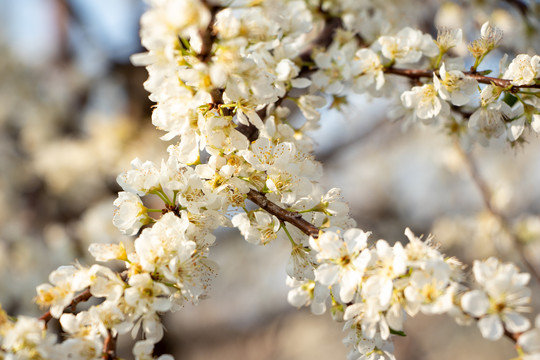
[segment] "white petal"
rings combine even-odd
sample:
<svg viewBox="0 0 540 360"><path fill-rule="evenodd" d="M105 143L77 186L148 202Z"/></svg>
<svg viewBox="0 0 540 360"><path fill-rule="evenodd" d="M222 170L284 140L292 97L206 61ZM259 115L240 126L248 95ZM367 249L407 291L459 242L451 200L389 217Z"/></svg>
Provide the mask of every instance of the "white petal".
<svg viewBox="0 0 540 360"><path fill-rule="evenodd" d="M531 126L535 132L540 133L540 114L533 114L531 124Z"/></svg>
<svg viewBox="0 0 540 360"><path fill-rule="evenodd" d="M349 320L354 318L360 314L364 307L364 305L359 303L355 303L347 307L344 314L343 319L345 320Z"/></svg>
<svg viewBox="0 0 540 360"><path fill-rule="evenodd" d="M474 316L478 317L484 315L487 311L489 307L489 300L484 292L480 290L474 290L464 294L461 299L461 305L464 311Z"/></svg>
<svg viewBox="0 0 540 360"><path fill-rule="evenodd" d="M311 80L310 80L306 78L297 78L291 80L291 83L294 88L305 88L311 85Z"/></svg>
<svg viewBox="0 0 540 360"><path fill-rule="evenodd" d="M529 329L531 324L529 320L523 316L515 312L511 312L503 316L504 323L507 330L513 333L523 332Z"/></svg>
<svg viewBox="0 0 540 360"><path fill-rule="evenodd" d="M310 299L309 294L308 292L304 291L299 287L290 290L287 297L288 302L293 306L297 307L301 307L305 305L309 300Z"/></svg>
<svg viewBox="0 0 540 360"><path fill-rule="evenodd" d="M510 127L508 133L508 137L510 141L514 141L518 139L520 137L524 130L524 121L525 121L524 117L522 117L514 121L509 124Z"/></svg>
<svg viewBox="0 0 540 360"><path fill-rule="evenodd" d="M494 341L500 339L503 334L503 327L500 318L496 315L489 315L479 320L477 325L481 332L483 337L489 340Z"/></svg>
<svg viewBox="0 0 540 360"><path fill-rule="evenodd" d="M316 280L325 285L331 285L337 282L338 279L339 269L337 266L329 264L323 264L316 269L315 270L315 274Z"/></svg>
<svg viewBox="0 0 540 360"><path fill-rule="evenodd" d="M321 303L313 301L311 305L311 312L315 315L321 315L325 313L326 309L326 304L323 302Z"/></svg>
<svg viewBox="0 0 540 360"><path fill-rule="evenodd" d="M534 329L531 331L529 331L519 336L518 343L523 349L527 353L540 353L540 329Z"/></svg>
<svg viewBox="0 0 540 360"><path fill-rule="evenodd" d="M169 311L172 305L171 301L167 298L166 298L159 297L154 299L153 306L154 310L162 312Z"/></svg>

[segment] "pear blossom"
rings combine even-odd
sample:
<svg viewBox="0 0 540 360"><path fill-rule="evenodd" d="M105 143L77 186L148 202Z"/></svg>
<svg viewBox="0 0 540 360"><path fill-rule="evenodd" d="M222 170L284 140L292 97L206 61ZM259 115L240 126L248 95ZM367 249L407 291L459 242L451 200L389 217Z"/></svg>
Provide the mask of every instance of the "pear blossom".
<svg viewBox="0 0 540 360"><path fill-rule="evenodd" d="M39 357L44 358L48 358L53 352L53 346L56 341L56 336L49 333L45 332L45 322L34 318L23 316L19 316L15 323L8 323L9 328L5 329L6 323L1 324L3 329L0 339L0 348L6 352L6 359L27 359ZM5 355L1 351L0 355Z"/></svg>
<svg viewBox="0 0 540 360"><path fill-rule="evenodd" d="M81 291L90 284L90 279L84 271L80 272L75 266L61 266L49 275L49 280L51 284L41 284L36 288L37 294L36 303L42 306L50 307L51 315L56 318L60 317L65 307L67 307L71 302L76 292Z"/></svg>
<svg viewBox="0 0 540 360"><path fill-rule="evenodd" d="M93 257L98 261L121 260L127 260L127 255L125 247L123 243L116 244L91 243L88 250Z"/></svg>
<svg viewBox="0 0 540 360"><path fill-rule="evenodd" d="M109 268L95 264L90 268L91 280L90 290L91 294L97 297L102 297L113 303L117 303L122 296L125 288L125 283L118 274L114 272Z"/></svg>
<svg viewBox="0 0 540 360"><path fill-rule="evenodd" d="M503 36L503 32L499 29L490 25L489 22L485 22L481 28L481 37L469 44L468 49L471 53L478 61L498 46Z"/></svg>
<svg viewBox="0 0 540 360"><path fill-rule="evenodd" d="M523 132L525 128L525 118L526 117L522 116L508 123L507 136L509 141L514 141L518 140L523 133Z"/></svg>
<svg viewBox="0 0 540 360"><path fill-rule="evenodd" d="M532 56L532 57L526 54L519 54L511 62L503 76L506 79L510 79L513 85L533 85L537 81L540 76L540 56L536 55Z"/></svg>
<svg viewBox="0 0 540 360"><path fill-rule="evenodd" d="M245 159L248 162L252 165L255 170L266 171L272 169L281 169L293 173L297 173L295 164L290 162L294 155L296 149L293 143L284 142L274 145L269 138L259 137L251 146L251 151L248 150L240 151L239 152Z"/></svg>
<svg viewBox="0 0 540 360"><path fill-rule="evenodd" d="M318 282L311 280L298 280L289 276L287 279L287 284L291 289L288 294L287 298L289 303L295 307L310 306L312 313L316 315L322 314L327 310L326 302L329 296L329 291L328 287Z"/></svg>
<svg viewBox="0 0 540 360"><path fill-rule="evenodd" d="M157 311L163 312L169 310L171 307L171 303L168 298L170 292L166 285L153 281L148 273L137 274L132 275L129 280L129 287L124 291L124 296L126 303L136 309L136 314L145 314Z"/></svg>
<svg viewBox="0 0 540 360"><path fill-rule="evenodd" d="M171 212L167 212L153 227L144 230L139 237L135 241L135 251L137 255L137 261L144 270L149 272L158 271L163 271L175 257L185 258L190 256L195 252L196 244L185 237L185 232L189 223L186 218L179 218Z"/></svg>
<svg viewBox="0 0 540 360"><path fill-rule="evenodd" d="M407 268L406 261L407 257L403 247L398 241L392 248L385 240L378 240L376 243L376 251L372 251L372 260L376 263L368 272L369 276L362 286L362 296L366 299L373 298L381 308L381 310L385 310L389 306L393 291L393 280L399 276L404 274Z"/></svg>
<svg viewBox="0 0 540 360"><path fill-rule="evenodd" d="M423 120L429 120L441 115L446 115L449 111L449 106L447 102L438 97L438 92L436 86L433 84L426 84L422 86L415 86L409 91L404 92L401 96L401 101L404 107L409 109L413 109L414 113L413 116Z"/></svg>
<svg viewBox="0 0 540 360"><path fill-rule="evenodd" d="M327 94L339 94L344 91L347 79L351 79L351 63L354 56L355 46L354 42L348 42L340 45L339 41L335 41L325 52L320 52L316 53L313 59L318 69L311 77L312 82L315 87L319 89L323 89Z"/></svg>
<svg viewBox="0 0 540 360"><path fill-rule="evenodd" d="M243 213L235 215L232 219L232 224L239 229L241 233L248 242L255 244L266 244L277 238L277 233L280 228L280 221L273 215L260 211L256 211L250 215Z"/></svg>
<svg viewBox="0 0 540 360"><path fill-rule="evenodd" d="M504 134L506 129L505 120L512 116L512 110L505 102L493 102L481 107L473 113L470 117L468 125L470 129L474 129L479 133L487 140L493 137L497 138Z"/></svg>
<svg viewBox="0 0 540 360"><path fill-rule="evenodd" d="M434 84L441 98L450 101L453 105L462 106L469 102L473 94L477 93L477 89L478 85L476 80L466 77L460 70L446 70L446 65L444 62L439 69L440 80L438 76L434 76Z"/></svg>
<svg viewBox="0 0 540 360"><path fill-rule="evenodd" d="M450 268L448 264L441 259L426 260L426 265L423 270L418 269L413 271L410 277L408 285L403 291L407 301L405 310L413 317L419 310L426 314L439 314L447 312L453 307L453 299L457 289L455 285L451 283L450 272Z"/></svg>
<svg viewBox="0 0 540 360"><path fill-rule="evenodd" d="M117 178L118 184L127 192L131 192L141 196L145 195L153 190L158 188L159 184L159 173L154 163L147 161L143 163L140 159L136 158L131 163L133 169L120 174Z"/></svg>
<svg viewBox="0 0 540 360"><path fill-rule="evenodd" d="M536 132L536 133L540 133L540 99L536 96L532 96L530 97L526 97L522 100L525 104L530 106L529 109L533 108L530 114L530 123L532 130Z"/></svg>
<svg viewBox="0 0 540 360"><path fill-rule="evenodd" d="M383 56L394 61L398 64L415 63L419 61L423 55L430 57L437 55L438 50L432 38L429 34L423 34L421 31L413 29L409 27L405 27L394 36L382 36L377 40Z"/></svg>
<svg viewBox="0 0 540 360"><path fill-rule="evenodd" d="M521 348L526 355L522 356L521 359L526 360L531 360L538 359L540 355L540 315L537 315L535 319L535 327L521 334L517 342L517 343Z"/></svg>
<svg viewBox="0 0 540 360"><path fill-rule="evenodd" d="M147 210L138 195L128 192L123 191L118 193L118 198L114 201L115 211L113 219L113 224L123 233L127 235L135 235L139 230L141 226L150 222L151 220L147 214Z"/></svg>
<svg viewBox="0 0 540 360"><path fill-rule="evenodd" d="M358 50L355 55L352 71L352 75L354 79L353 89L356 91L361 91L367 89L373 84L378 91L384 84L385 78L384 80L383 66L379 57L373 50L365 48Z"/></svg>
<svg viewBox="0 0 540 360"><path fill-rule="evenodd" d="M318 121L320 118L320 112L316 110L322 107L327 103L324 97L317 95L307 94L299 97L297 104L302 113L306 119L308 123L312 123Z"/></svg>
<svg viewBox="0 0 540 360"><path fill-rule="evenodd" d="M484 42L488 48L493 48L497 47L503 36L503 34L501 30L496 27L491 26L489 23L490 22L486 22L482 25L481 30L481 37Z"/></svg>
<svg viewBox="0 0 540 360"><path fill-rule="evenodd" d="M486 106L491 103L495 102L500 96L503 91L504 90L500 87L491 84L486 86L482 90L480 95L481 97L481 104L482 106Z"/></svg>
<svg viewBox="0 0 540 360"><path fill-rule="evenodd" d="M454 29L443 27L438 29L436 43L441 53L446 53L450 49L460 44L462 40L462 29Z"/></svg>
<svg viewBox="0 0 540 360"><path fill-rule="evenodd" d="M526 273L519 273L515 265L509 263L503 264L493 257L483 262L475 261L473 267L473 272L476 280L482 289L469 291L462 296L461 303L462 308L468 313L479 318L478 326L484 338L491 340L498 340L506 330L512 333L518 333L528 330L530 326L529 320L519 313L527 310L526 306L530 301L530 289L525 286L530 279L530 275Z"/></svg>
<svg viewBox="0 0 540 360"><path fill-rule="evenodd" d="M315 260L312 252L301 243L299 244L293 244L293 248L287 264L286 270L288 275L295 278L299 279L314 278L314 268Z"/></svg>
<svg viewBox="0 0 540 360"><path fill-rule="evenodd" d="M363 276L363 272L371 259L371 253L366 249L367 243L367 239L370 233L366 233L358 229L349 229L342 234L329 230L324 232L316 239L310 237L310 246L318 252L316 256L317 260L320 264L315 270L315 280L327 285L333 285L339 283L339 294L342 301L345 302L351 301Z"/></svg>
<svg viewBox="0 0 540 360"><path fill-rule="evenodd" d="M344 343L352 347L351 351L347 354L347 359L362 360L396 360L396 358L393 354L394 350L393 344L391 340L384 340L378 333L372 338L365 337L361 331L358 331L355 326L347 322L345 325L344 330L349 330L347 337L344 339Z"/></svg>
<svg viewBox="0 0 540 360"><path fill-rule="evenodd" d="M92 326L98 331L101 336L106 337L109 331L114 335L121 335L130 331L133 325L133 324L121 310L116 302L108 300L96 306L91 307L88 312ZM71 315L69 314L65 314L62 316Z"/></svg>
<svg viewBox="0 0 540 360"><path fill-rule="evenodd" d="M150 340L141 340L136 342L133 348L133 354L136 360L173 360L173 357L171 355L167 354L160 355L159 357L155 358L152 354L154 347L154 342Z"/></svg>

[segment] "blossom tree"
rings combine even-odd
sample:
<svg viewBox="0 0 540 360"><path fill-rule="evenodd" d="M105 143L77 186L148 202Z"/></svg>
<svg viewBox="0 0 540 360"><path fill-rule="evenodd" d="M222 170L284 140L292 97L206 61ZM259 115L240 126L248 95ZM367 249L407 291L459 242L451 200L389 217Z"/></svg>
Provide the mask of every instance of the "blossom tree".
<svg viewBox="0 0 540 360"><path fill-rule="evenodd" d="M288 300L295 307L309 306L314 314L330 313L334 320L342 323L350 359L394 359L393 337L405 335L404 321L418 314L447 314L460 325L476 324L483 337L491 341L506 337L515 343L519 359L537 359L540 355L539 317L533 327L526 313L532 295L527 283L540 280L539 273L523 253L521 242L515 242L527 271L493 257L475 260L470 278L459 259L444 256L431 236L424 239L404 228L407 243L372 239L369 230L358 229L338 188L324 189L319 183L323 169L313 156L314 144L308 133L319 126L322 107L327 103L337 108L350 92L389 99L393 104L392 117L403 126L436 126L456 140L463 152L503 138L509 146L526 145L526 139L540 133L540 56L530 52L502 56L498 69L489 68L485 57L499 47L504 33L488 21L470 29L440 27L431 34L422 31L401 12L418 6L414 0L400 2L291 0L259 1L151 0L141 20L141 39L147 52L131 56L134 64L146 67L150 76L144 85L155 105L151 123L163 132L162 140L174 140L160 164L135 158L128 169L116 178L122 189L114 203L114 225L124 234L135 237L132 247L122 243L93 243L88 249L98 264L118 260L124 265L120 272L102 264L61 266L49 275L48 282L37 287L36 303L48 311L39 318L0 314L0 357L10 359L117 359L116 339L129 333L136 340L132 352L136 359L152 359L155 344L163 338L162 313L180 310L185 303L197 303L208 295L219 266L212 260L211 247L219 240L214 233L218 227L236 227L248 243L262 246L279 240L291 244L287 268ZM538 25L539 4L508 0L531 30ZM504 231L512 233L507 218L487 201L487 206ZM61 340L46 330L49 320L58 319L62 333ZM77 311L77 305L94 297L101 300L86 310ZM538 34L531 34L531 42L538 41ZM171 355L159 355L158 359L171 359Z"/></svg>

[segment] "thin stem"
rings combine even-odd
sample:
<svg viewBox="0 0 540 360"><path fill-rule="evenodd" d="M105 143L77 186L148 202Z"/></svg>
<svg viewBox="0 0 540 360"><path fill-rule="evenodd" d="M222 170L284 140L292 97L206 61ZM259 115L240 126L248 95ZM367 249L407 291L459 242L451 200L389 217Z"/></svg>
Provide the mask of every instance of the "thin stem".
<svg viewBox="0 0 540 360"><path fill-rule="evenodd" d="M525 249L522 243L511 228L510 222L506 216L492 205L491 201L492 197L492 192L488 185L481 176L477 168L471 155L466 153L460 145L456 141L457 149L461 154L466 163L473 181L479 189L485 207L489 212L499 223L501 227L508 235L515 247L520 258L531 274L540 282L540 274L531 262L527 258L525 254Z"/></svg>
<svg viewBox="0 0 540 360"><path fill-rule="evenodd" d="M282 220L281 223L281 227L284 231L288 237L293 247L293 248L299 245L293 240L293 239L287 228L285 223Z"/></svg>
<svg viewBox="0 0 540 360"><path fill-rule="evenodd" d="M440 64L442 60L443 56L446 53L441 50L440 49L439 54L435 62L434 67L436 69L438 69L440 66Z"/></svg>
<svg viewBox="0 0 540 360"><path fill-rule="evenodd" d="M151 193L156 195L162 199L166 204L170 205L174 205L168 197L168 196L161 191L159 190L155 190L151 192Z"/></svg>

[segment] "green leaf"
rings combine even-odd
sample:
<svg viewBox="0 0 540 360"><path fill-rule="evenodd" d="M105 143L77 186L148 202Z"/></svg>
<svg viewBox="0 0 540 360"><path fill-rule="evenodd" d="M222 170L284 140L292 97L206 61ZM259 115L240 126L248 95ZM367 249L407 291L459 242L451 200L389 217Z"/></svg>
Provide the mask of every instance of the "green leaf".
<svg viewBox="0 0 540 360"><path fill-rule="evenodd" d="M503 99L503 101L511 107L518 101L518 98L515 96L509 93L506 93Z"/></svg>
<svg viewBox="0 0 540 360"><path fill-rule="evenodd" d="M405 337L406 335L407 334L403 331L395 330L391 328L390 327L390 332L391 334Z"/></svg>

